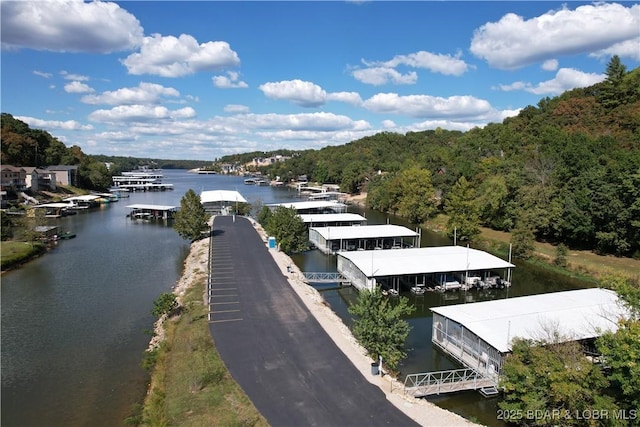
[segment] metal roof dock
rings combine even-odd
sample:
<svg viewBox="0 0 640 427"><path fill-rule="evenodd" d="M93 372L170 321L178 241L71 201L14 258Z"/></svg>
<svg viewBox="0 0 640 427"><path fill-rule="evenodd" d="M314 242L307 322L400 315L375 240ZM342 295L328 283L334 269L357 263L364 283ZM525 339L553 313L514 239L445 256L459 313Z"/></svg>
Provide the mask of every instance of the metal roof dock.
<svg viewBox="0 0 640 427"><path fill-rule="evenodd" d="M201 203L207 212L212 213L222 213L228 211L228 208L236 203L248 203L246 199L237 191L227 190L205 190L207 191L202 191L200 195Z"/></svg>
<svg viewBox="0 0 640 427"><path fill-rule="evenodd" d="M344 213L348 209L346 204L334 201L325 201L316 200L312 201L293 202L272 204L266 205L273 209L281 206L286 208L295 209L298 214L313 214L336 213Z"/></svg>
<svg viewBox="0 0 640 427"><path fill-rule="evenodd" d="M329 213L325 214L299 214L300 217L305 224L311 227L316 226L316 227L345 226L364 225L367 220L364 216L353 213L336 213L334 214Z"/></svg>
<svg viewBox="0 0 640 427"><path fill-rule="evenodd" d="M179 206L144 204L134 204L126 206L126 207L132 210L128 216L132 219L172 219L175 212L178 212Z"/></svg>
<svg viewBox="0 0 640 427"><path fill-rule="evenodd" d="M505 354L510 352L513 339L517 337L537 341L549 341L557 337L562 341L577 341L594 339L606 331L616 331L617 321L630 315L620 302L617 295L614 291L597 288L590 288L472 303L436 307L430 308L433 313L432 342L443 351L464 365L481 373L493 376L500 372Z"/></svg>
<svg viewBox="0 0 640 427"><path fill-rule="evenodd" d="M386 249L409 247L419 247L420 233L411 230L403 226L387 224L385 225L343 226L339 227L311 227L309 231L309 241L321 251L325 253L334 253L338 251L342 251Z"/></svg>
<svg viewBox="0 0 640 427"><path fill-rule="evenodd" d="M485 279L494 271L504 269L508 277L515 265L483 251L459 246L442 246L436 247L413 248L389 250L371 250L347 252L337 252L337 269L359 289L367 289L371 290L377 285L399 292L402 284L409 287L416 286L424 286L429 287L444 286L446 291L448 285L457 284L457 290L463 285L453 278L453 274L468 277L469 273L476 275L483 275Z"/></svg>

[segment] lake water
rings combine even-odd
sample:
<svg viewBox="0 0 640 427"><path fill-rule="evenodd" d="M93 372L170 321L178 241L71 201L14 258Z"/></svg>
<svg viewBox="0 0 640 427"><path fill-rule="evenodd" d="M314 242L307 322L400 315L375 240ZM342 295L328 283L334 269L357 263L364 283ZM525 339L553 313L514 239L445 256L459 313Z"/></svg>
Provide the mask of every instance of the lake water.
<svg viewBox="0 0 640 427"><path fill-rule="evenodd" d="M3 426L123 425L132 404L143 399L149 376L140 366L143 353L148 344L154 319L150 312L158 295L171 289L179 277L190 244L164 223L139 223L127 218L127 205L137 203L177 205L188 188L197 192L216 189L237 190L252 204L275 203L296 200L297 192L289 189L244 185L241 177L190 174L185 171L165 170L165 182L174 184L175 190L164 192L132 193L131 197L91 211L55 220L51 223L76 232L77 238L60 242L55 249L19 269L2 274L1 350L2 400L1 422ZM530 267L518 265L513 276L514 285L510 290L468 294L461 293L451 294L428 293L423 297L409 296L418 309L408 320L413 328L408 340L409 355L400 368L403 374L455 368L454 364L440 353L431 349L431 314L428 307L439 305L579 288L585 284ZM495 399L483 399L474 392L438 398L437 404L484 423L495 425ZM294 262L304 271L335 271L335 257L310 251L294 257ZM350 324L346 305L357 296L352 288L321 290L334 311ZM364 213L370 225L387 223L387 215L353 207L349 211ZM423 230L422 246L452 244L449 240ZM401 218L389 217L390 223L407 225Z"/></svg>

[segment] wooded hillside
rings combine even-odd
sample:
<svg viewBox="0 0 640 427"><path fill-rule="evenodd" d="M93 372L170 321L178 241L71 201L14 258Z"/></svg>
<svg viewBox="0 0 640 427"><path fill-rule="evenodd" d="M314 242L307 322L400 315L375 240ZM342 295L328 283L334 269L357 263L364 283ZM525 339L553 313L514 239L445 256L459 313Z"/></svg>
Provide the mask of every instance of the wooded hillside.
<svg viewBox="0 0 640 427"><path fill-rule="evenodd" d="M591 87L573 90L554 98L544 98L535 106L526 107L515 117L464 133L439 129L405 134L382 133L339 146L299 152L291 159L264 169L272 176L287 180L305 173L312 181L340 184L343 192L368 191L367 203L371 208L399 213L415 222L424 222L432 213L446 211L469 223L452 224L460 231L475 224L509 231L518 229L533 233L538 239L611 254L640 257L640 68L630 72L614 57L605 71L608 79ZM406 202L425 188L432 188L432 192L422 196L419 204ZM419 206L425 214L412 215Z"/></svg>

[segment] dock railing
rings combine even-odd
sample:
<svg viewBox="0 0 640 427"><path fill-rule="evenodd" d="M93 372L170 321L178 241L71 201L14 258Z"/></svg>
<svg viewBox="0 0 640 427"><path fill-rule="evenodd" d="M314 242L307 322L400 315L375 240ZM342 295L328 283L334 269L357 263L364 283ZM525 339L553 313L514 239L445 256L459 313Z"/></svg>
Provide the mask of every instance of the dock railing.
<svg viewBox="0 0 640 427"><path fill-rule="evenodd" d="M331 283L335 282L338 283L349 282L341 273L333 272L302 272L304 281L306 282L321 283Z"/></svg>
<svg viewBox="0 0 640 427"><path fill-rule="evenodd" d="M461 369L423 373L406 375L404 386L404 392L415 397L421 397L430 395L460 391L465 390L475 390L487 387L496 386L496 381L491 378L485 377L474 369L469 368Z"/></svg>

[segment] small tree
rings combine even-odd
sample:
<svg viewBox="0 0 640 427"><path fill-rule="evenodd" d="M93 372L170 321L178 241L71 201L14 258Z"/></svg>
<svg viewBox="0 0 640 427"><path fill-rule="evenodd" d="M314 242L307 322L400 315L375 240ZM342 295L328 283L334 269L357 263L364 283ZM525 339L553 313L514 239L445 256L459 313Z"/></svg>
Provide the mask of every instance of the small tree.
<svg viewBox="0 0 640 427"><path fill-rule="evenodd" d="M267 225L272 215L272 210L267 206L263 206L259 211L257 219L260 224L264 227Z"/></svg>
<svg viewBox="0 0 640 427"><path fill-rule="evenodd" d="M447 225L448 235L453 236L455 228L459 240L464 241L472 241L476 236L480 234L480 208L477 199L476 192L463 175L456 183L453 187L445 203L445 211L449 217Z"/></svg>
<svg viewBox="0 0 640 427"><path fill-rule="evenodd" d="M511 242L513 246L513 255L518 258L523 259L529 259L533 255L535 238L534 233L528 222L521 219L517 221L516 226L512 231L511 236Z"/></svg>
<svg viewBox="0 0 640 427"><path fill-rule="evenodd" d="M297 211L291 208L287 208L280 206L273 213L264 227L268 234L274 237L283 251L287 253L292 253L302 251L308 249L308 231L302 219L297 215Z"/></svg>
<svg viewBox="0 0 640 427"><path fill-rule="evenodd" d="M181 237L194 241L202 237L202 232L208 229L208 223L209 216L202 205L200 197L190 188L181 199L181 207L180 211L176 213L174 220L173 227Z"/></svg>
<svg viewBox="0 0 640 427"><path fill-rule="evenodd" d="M172 311L178 307L178 303L176 297L173 293L162 293L154 302L154 308L153 306L152 314L157 317L160 317L165 314L170 315Z"/></svg>
<svg viewBox="0 0 640 427"><path fill-rule="evenodd" d="M354 336L367 351L372 358L377 359L382 356L390 370L396 370L399 363L406 356L405 343L411 328L407 321L402 319L402 315L409 315L415 310L414 306L409 305L407 298L402 297L393 301L383 296L380 290L377 288L372 291L364 290L360 292L357 302L349 307L349 312L357 317L354 322L353 329Z"/></svg>
<svg viewBox="0 0 640 427"><path fill-rule="evenodd" d="M556 247L556 252L555 250L556 255L554 261L553 261L555 265L562 267L566 267L567 265L567 258L568 250L567 246L561 243Z"/></svg>

